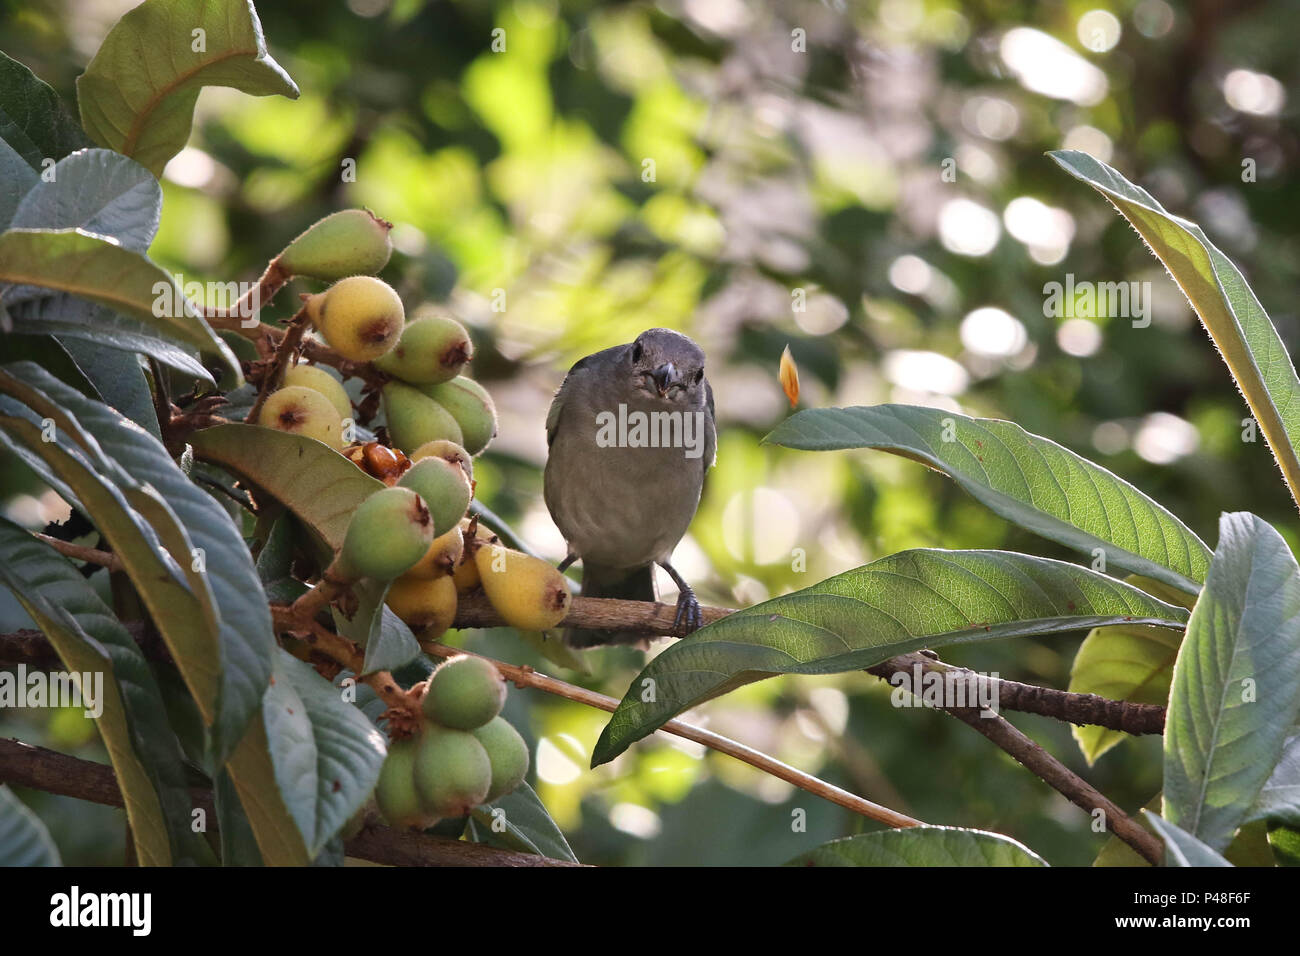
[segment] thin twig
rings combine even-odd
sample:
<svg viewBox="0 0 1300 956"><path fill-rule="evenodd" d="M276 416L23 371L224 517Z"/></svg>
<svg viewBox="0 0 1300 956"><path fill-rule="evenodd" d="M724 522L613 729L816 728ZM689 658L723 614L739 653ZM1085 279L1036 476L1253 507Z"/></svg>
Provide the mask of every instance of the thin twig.
<svg viewBox="0 0 1300 956"><path fill-rule="evenodd" d="M289 632L300 636L304 643L350 670L372 689L389 707L391 711L400 711L414 718L418 716L418 705L409 694L398 685L389 671L383 670L364 673L364 652L357 644L325 627L315 620L308 619L304 624L289 605L271 605L273 625L278 632Z"/></svg>
<svg viewBox="0 0 1300 956"><path fill-rule="evenodd" d="M256 285L227 309L221 309L214 307L204 307L203 312L204 316L213 327L230 329L229 321L234 320L238 323L232 330L241 331L248 326L241 325L246 320L257 316L265 305L271 301L278 292L292 277L290 273L282 267L278 257L270 262Z"/></svg>
<svg viewBox="0 0 1300 956"><path fill-rule="evenodd" d="M257 396L245 419L245 423L255 423L270 393L278 388L291 357L299 348L309 322L305 308L300 310L287 324L286 331L276 347L274 358L264 371Z"/></svg>
<svg viewBox="0 0 1300 956"><path fill-rule="evenodd" d="M977 707L940 706L942 710L976 730L1072 802L1089 813L1099 809L1103 812L1109 830L1154 865L1159 865L1163 857L1163 847L1159 840L1130 817L1119 807L1002 717L992 714ZM885 679L900 671L909 672L915 662L912 655L903 655L869 668L870 672Z"/></svg>
<svg viewBox="0 0 1300 956"><path fill-rule="evenodd" d="M806 791L866 817L896 828L924 825L921 821L865 799L788 765L768 755L720 735L677 720L672 720L660 725L659 730L690 740L737 759ZM485 657L500 673L519 687L530 687L612 713L619 704L618 700L541 674L529 667L522 667ZM432 656L449 657L471 653L434 642L422 642L423 649Z"/></svg>
<svg viewBox="0 0 1300 956"><path fill-rule="evenodd" d="M49 545L55 550L67 557L101 566L107 568L111 571L121 571L123 567L120 557L113 553L61 540L45 534L33 532L34 537Z"/></svg>
<svg viewBox="0 0 1300 956"><path fill-rule="evenodd" d="M579 865L538 855L499 849L482 844L431 836L417 832L372 825L345 842L345 854L351 857L395 866L459 866L546 867ZM125 804L113 770L110 766L69 756L14 740L0 739L0 783L29 788L114 807L121 807ZM190 791L191 804L204 810L208 821L217 820L210 789L194 787Z"/></svg>

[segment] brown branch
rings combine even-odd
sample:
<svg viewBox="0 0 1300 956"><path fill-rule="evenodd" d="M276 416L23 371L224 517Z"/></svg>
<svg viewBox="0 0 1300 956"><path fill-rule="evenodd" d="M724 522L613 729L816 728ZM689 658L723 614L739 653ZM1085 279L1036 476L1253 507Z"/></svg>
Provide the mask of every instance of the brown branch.
<svg viewBox="0 0 1300 956"><path fill-rule="evenodd" d="M658 730L690 740L737 759L806 791L866 817L896 828L925 825L920 821L865 799L788 765L768 755L720 735L677 720L671 720L660 726ZM522 667L485 657L500 673L519 687L530 687L611 713L618 707L619 700L541 674L529 667ZM422 642L423 649L432 656L447 657L473 653L434 642Z"/></svg>
<svg viewBox="0 0 1300 956"><path fill-rule="evenodd" d="M978 707L941 706L940 709L961 721L986 737L1005 752L1076 805L1090 813L1098 809L1102 810L1109 830L1154 865L1160 865L1163 858L1163 846L1160 840L1137 823L1115 804L1002 717L989 715ZM887 680L898 671L911 672L915 655L903 655L869 668L870 672Z"/></svg>
<svg viewBox="0 0 1300 956"><path fill-rule="evenodd" d="M305 338L302 345L302 356L309 361L334 367L345 377L358 377L378 387L388 380L387 376L380 372L369 362L359 362L347 358L314 338ZM238 317L209 318L210 323L214 328L239 334L254 343L262 359L270 360L286 334L286 330L270 324L259 322L249 326L243 325Z"/></svg>
<svg viewBox="0 0 1300 956"><path fill-rule="evenodd" d="M641 631L649 636L674 634L675 605L660 603L574 596L569 613L558 626L598 629ZM480 628L508 626L481 590L458 595L457 614L453 628ZM733 613L732 609L713 607L702 607L704 624L711 623Z"/></svg>
<svg viewBox="0 0 1300 956"><path fill-rule="evenodd" d="M42 533L33 533L36 538L47 544L64 556L108 568L111 571L119 571L123 569L120 557L116 554L61 540Z"/></svg>
<svg viewBox="0 0 1300 956"><path fill-rule="evenodd" d="M358 645L309 618L304 624L289 605L271 605L273 625L277 631L293 633L314 650L318 651L358 675L358 679L370 686L392 711L405 712L413 720L418 718L419 706L412 697L397 684L390 672L383 670L364 673L364 653Z"/></svg>
<svg viewBox="0 0 1300 956"><path fill-rule="evenodd" d="M243 322L258 315L264 305L270 302L279 291L293 276L282 267L278 256L269 263L259 280L257 285L227 309L221 309L214 307L204 307L203 315L214 328L222 328L242 332L246 327ZM228 324L233 320L235 325Z"/></svg>
<svg viewBox="0 0 1300 956"><path fill-rule="evenodd" d="M287 324L286 331L276 347L273 359L263 372L257 396L244 422L251 423L256 422L264 404L271 393L279 386L291 356L299 349L309 322L305 309L301 309Z"/></svg>
<svg viewBox="0 0 1300 956"><path fill-rule="evenodd" d="M1030 713L1080 725L1097 725L1134 735L1163 734L1165 721L1164 705L1118 701L1091 694L1081 694L991 677L918 653L899 656L869 668L869 672L887 681L902 670L912 681L919 667L922 674L933 674L965 685L968 698L993 701L995 710Z"/></svg>
<svg viewBox="0 0 1300 956"><path fill-rule="evenodd" d="M352 857L389 865L406 866L465 866L542 867L579 865L536 855L499 849L482 844L437 837L375 825L367 827L345 843L345 853ZM124 807L122 795L111 766L69 756L14 740L0 739L0 783L39 790L114 807ZM205 810L208 820L216 820L211 791L205 788L190 788L191 804Z"/></svg>
<svg viewBox="0 0 1300 956"><path fill-rule="evenodd" d="M997 703L1000 710L1031 713L1082 725L1096 725L1135 735L1164 733L1165 708L1161 705L1126 702L988 677L917 654L905 656L909 668L918 661L926 672L956 673L965 681L973 681ZM620 630L641 630L649 636L673 634L674 605L574 596L570 612L560 626ZM455 629L508 626L481 591L460 595ZM21 649L4 645L9 635L0 635L0 660L23 660ZM702 608L706 625L733 612L729 608L706 607ZM888 680L890 661L870 670ZM323 608L325 593L312 600ZM292 626L306 630L308 623L300 620Z"/></svg>

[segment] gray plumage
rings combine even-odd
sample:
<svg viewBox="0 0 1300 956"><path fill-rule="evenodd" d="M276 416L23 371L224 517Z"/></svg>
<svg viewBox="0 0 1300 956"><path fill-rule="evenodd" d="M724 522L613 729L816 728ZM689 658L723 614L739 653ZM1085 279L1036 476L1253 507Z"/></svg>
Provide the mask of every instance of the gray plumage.
<svg viewBox="0 0 1300 956"><path fill-rule="evenodd" d="M699 607L690 588L670 565L671 554L695 516L706 471L715 462L716 436L712 393L704 372L705 355L689 337L667 329L650 329L633 342L594 353L573 365L553 400L546 422L549 454L545 470L545 500L552 517L568 543L569 555L562 568L580 557L583 564L583 596L655 600L653 565L663 566L679 585L678 621L680 633L699 627ZM569 630L564 639L573 646L643 641L646 634ZM667 439L668 447L649 447L654 439ZM636 421L649 422L644 432L635 431Z"/></svg>

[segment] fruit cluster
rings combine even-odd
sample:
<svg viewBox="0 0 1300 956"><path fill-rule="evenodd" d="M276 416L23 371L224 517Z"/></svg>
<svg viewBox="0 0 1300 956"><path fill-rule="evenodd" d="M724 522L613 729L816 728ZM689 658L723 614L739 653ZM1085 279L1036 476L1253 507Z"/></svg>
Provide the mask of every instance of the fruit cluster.
<svg viewBox="0 0 1300 956"><path fill-rule="evenodd" d="M325 291L307 298L304 312L331 348L348 361L371 364L390 379L380 389L389 435L396 448L407 454L431 441L448 440L464 448L471 456L481 453L496 435L497 417L491 397L483 387L460 373L473 356L473 345L464 327L453 318L431 314L406 322L403 304L395 291L382 280L368 275L351 275L336 282ZM283 386L270 395L259 413L258 424L313 437L341 451L344 446L345 422L352 417L351 403L339 380L321 367L298 365L285 372Z"/></svg>
<svg viewBox="0 0 1300 956"><path fill-rule="evenodd" d="M392 826L426 828L445 818L458 818L467 815L473 808L512 792L523 780L529 767L529 754L523 738L500 714L506 695L506 687L496 668L479 657L460 656L447 659L431 676L424 687L421 707L424 718L413 735L393 742L376 785L375 800L382 815Z"/></svg>

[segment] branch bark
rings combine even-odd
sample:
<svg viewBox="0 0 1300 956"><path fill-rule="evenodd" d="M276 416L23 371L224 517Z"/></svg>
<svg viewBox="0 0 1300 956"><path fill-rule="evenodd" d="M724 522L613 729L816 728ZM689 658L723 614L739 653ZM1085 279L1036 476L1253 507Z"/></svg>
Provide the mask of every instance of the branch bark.
<svg viewBox="0 0 1300 956"><path fill-rule="evenodd" d="M466 842L380 826L369 826L345 843L345 854L356 858L394 866L542 867L570 867L578 864ZM119 808L123 806L122 795L111 766L69 756L14 740L0 739L0 783L35 789ZM204 809L209 820L216 820L211 791L205 788L192 788L190 792L193 805Z"/></svg>
<svg viewBox="0 0 1300 956"><path fill-rule="evenodd" d="M900 828L924 825L921 821L868 800L788 765L766 754L726 737L678 720L671 720L662 725L658 730L690 740L737 759L823 799L891 827ZM422 648L430 655L443 658L462 655L478 656L492 663L503 676L521 688L530 687L611 713L618 707L619 700L541 674L529 667L521 667L434 642L422 642Z"/></svg>

